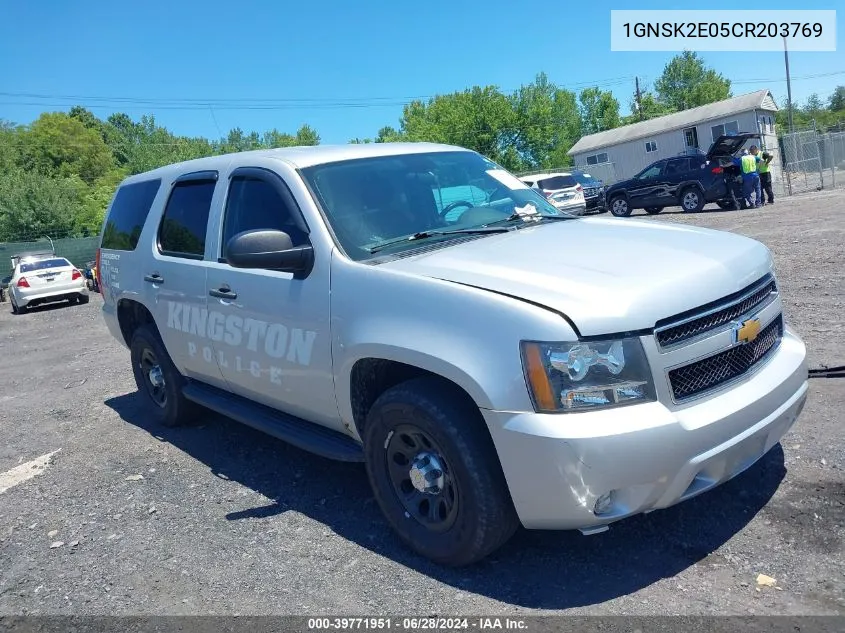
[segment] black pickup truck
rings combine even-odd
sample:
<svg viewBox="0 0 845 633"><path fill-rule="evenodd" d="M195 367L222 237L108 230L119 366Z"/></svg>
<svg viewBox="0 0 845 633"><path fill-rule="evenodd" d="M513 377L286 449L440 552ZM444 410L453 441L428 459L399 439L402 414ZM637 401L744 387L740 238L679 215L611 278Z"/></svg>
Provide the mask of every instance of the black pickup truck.
<svg viewBox="0 0 845 633"><path fill-rule="evenodd" d="M627 217L636 209L644 209L650 214L657 214L666 207L679 206L686 212L698 212L708 203L716 203L722 208L732 208L734 204L727 186L732 186L737 199L741 202L741 178L739 170L732 160L750 139L759 139L761 135L754 133L743 133L732 135L723 135L716 139L707 154L678 156L654 162L632 178L615 183L607 188L606 197L608 208L615 217Z"/></svg>

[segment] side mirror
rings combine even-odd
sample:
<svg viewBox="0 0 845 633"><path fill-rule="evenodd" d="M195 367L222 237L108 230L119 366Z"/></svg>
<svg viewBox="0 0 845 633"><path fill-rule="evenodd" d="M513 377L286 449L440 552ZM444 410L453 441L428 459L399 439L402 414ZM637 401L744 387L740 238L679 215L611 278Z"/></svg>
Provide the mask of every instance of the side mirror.
<svg viewBox="0 0 845 633"><path fill-rule="evenodd" d="M283 231L273 230L253 230L239 233L232 237L227 244L225 253L227 262L235 268L254 269L264 269L298 273L307 273L311 269L313 262L313 248L309 245L294 247L289 235Z"/></svg>

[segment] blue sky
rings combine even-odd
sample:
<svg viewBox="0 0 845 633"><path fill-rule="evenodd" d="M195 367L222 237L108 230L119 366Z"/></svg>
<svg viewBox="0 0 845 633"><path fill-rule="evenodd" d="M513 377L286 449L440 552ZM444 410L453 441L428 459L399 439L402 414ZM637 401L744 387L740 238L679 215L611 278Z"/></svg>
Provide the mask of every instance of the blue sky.
<svg viewBox="0 0 845 633"><path fill-rule="evenodd" d="M324 143L343 143L354 137L373 137L382 125L398 125L404 100L458 90L471 86L493 84L509 92L543 71L558 85L578 89L592 83L613 91L627 115L636 77L650 86L673 53L610 52L610 9L651 9L694 8L685 3L648 1L602 4L536 0L523 6L503 0L430 0L410 3L375 0L306 2L242 0L237 2L177 0L63 2L6 2L0 27L0 93L0 118L28 124L44 110L64 110L76 103L90 107L99 117L123 110L136 119L147 112L176 133L217 138L233 127L262 132L274 127L291 133L304 122L316 127ZM793 99L800 104L814 91L825 99L838 84L845 85L845 47L841 36L845 14L840 1L804 0L771 0L750 4L708 0L707 7L726 9L759 7L762 20L767 9L837 9L837 52L790 53ZM707 63L734 81L734 95L768 87L783 108L787 99L783 53L701 53ZM185 109L185 100L231 100L223 105ZM49 98L11 96L7 93L45 95ZM800 77L827 73L839 74L806 80Z"/></svg>

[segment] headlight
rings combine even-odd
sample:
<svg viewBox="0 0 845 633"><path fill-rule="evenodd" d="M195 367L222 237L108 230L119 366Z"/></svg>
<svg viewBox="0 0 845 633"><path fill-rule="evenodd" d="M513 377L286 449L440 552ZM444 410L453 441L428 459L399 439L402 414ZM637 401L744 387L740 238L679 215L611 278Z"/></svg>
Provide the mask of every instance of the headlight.
<svg viewBox="0 0 845 633"><path fill-rule="evenodd" d="M656 400L650 369L641 342L637 337L625 339L566 343L551 343L523 342L521 346L523 365L528 386L537 412L569 412L598 409Z"/></svg>

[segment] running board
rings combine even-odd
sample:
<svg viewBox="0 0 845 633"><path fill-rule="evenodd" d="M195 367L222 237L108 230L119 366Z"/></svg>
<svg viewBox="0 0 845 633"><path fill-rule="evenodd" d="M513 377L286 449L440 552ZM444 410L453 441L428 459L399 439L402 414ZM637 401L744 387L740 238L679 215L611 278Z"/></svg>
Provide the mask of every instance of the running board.
<svg viewBox="0 0 845 633"><path fill-rule="evenodd" d="M193 382L183 387L183 395L189 400L218 413L304 450L332 460L348 462L364 462L364 457L361 445L352 439L338 432L284 413L241 397L201 383Z"/></svg>
<svg viewBox="0 0 845 633"><path fill-rule="evenodd" d="M579 530L584 536L588 536L605 532L609 530L609 525L601 525L588 528L579 528Z"/></svg>

